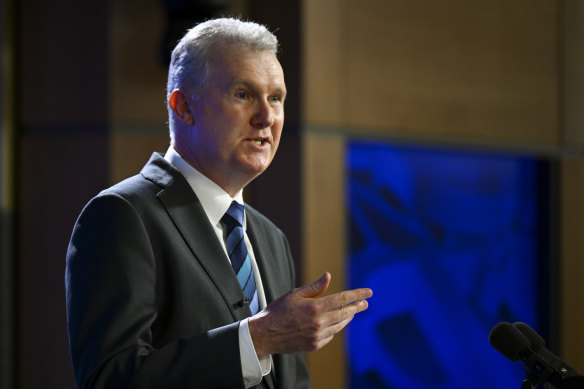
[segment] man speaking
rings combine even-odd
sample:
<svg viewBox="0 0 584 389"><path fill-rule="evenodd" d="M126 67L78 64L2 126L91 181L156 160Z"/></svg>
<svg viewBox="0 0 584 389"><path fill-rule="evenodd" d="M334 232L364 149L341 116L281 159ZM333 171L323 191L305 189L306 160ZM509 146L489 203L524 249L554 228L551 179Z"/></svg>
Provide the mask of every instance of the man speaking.
<svg viewBox="0 0 584 389"><path fill-rule="evenodd" d="M294 289L294 268L289 246L283 232L256 210L243 202L244 187L268 168L275 154L282 134L286 93L283 71L277 58L278 39L262 25L228 18L209 20L189 30L172 52L167 88L170 135L170 147L164 155L155 152L139 174L101 192L86 205L76 222L68 249L65 280L70 347L77 386L83 388L242 388L246 387L303 388L311 386L302 353L321 349L361 311L365 310L372 290L364 288L323 296L332 277L327 273L309 285Z"/></svg>

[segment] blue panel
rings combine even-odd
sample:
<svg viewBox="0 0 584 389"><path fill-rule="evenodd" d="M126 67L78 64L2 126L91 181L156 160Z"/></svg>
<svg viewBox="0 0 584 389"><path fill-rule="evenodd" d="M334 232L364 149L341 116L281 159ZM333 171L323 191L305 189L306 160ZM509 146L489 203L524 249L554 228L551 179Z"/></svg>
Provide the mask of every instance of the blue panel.
<svg viewBox="0 0 584 389"><path fill-rule="evenodd" d="M347 334L351 388L431 389L458 388L519 388L525 376L521 364L509 361L490 346L488 335L493 326L500 321L523 321L538 329L538 320L548 305L537 303L542 291L538 283L541 245L543 240L539 209L541 187L539 161L529 158L406 147L388 144L353 142L348 145L347 161L348 209L350 242L348 264L349 283L351 287L372 287L374 294L368 309L349 325Z"/></svg>

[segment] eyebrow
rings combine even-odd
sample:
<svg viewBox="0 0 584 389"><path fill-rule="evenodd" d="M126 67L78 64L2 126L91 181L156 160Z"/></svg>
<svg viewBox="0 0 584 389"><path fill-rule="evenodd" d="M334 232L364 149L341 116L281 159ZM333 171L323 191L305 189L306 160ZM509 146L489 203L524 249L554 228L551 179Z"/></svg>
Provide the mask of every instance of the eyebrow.
<svg viewBox="0 0 584 389"><path fill-rule="evenodd" d="M231 83L232 88L243 87L250 90L255 92L257 88L256 87L256 86L248 81L244 80L236 80ZM285 95L283 96L287 95L287 91L285 87L284 88L279 86L277 86L271 94L275 93L276 94Z"/></svg>

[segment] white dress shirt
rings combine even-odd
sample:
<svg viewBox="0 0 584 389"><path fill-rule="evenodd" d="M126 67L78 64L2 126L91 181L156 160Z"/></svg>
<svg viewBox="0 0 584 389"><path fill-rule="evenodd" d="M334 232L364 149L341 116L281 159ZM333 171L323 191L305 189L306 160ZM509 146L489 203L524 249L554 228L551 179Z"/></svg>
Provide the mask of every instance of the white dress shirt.
<svg viewBox="0 0 584 389"><path fill-rule="evenodd" d="M164 158L173 165L184 176L199 200L225 252L225 259L229 261L221 220L233 200L243 205L243 199L242 190L238 192L233 199L219 186L189 164L170 146ZM263 376L269 374L271 370L271 357L258 359L250 334L247 319L240 321L239 334L240 356L244 381L246 388L256 385L261 381ZM266 305L265 295L261 279L251 244L246 232L246 217L244 214L244 239L251 261L255 279L259 302L259 307L261 311Z"/></svg>

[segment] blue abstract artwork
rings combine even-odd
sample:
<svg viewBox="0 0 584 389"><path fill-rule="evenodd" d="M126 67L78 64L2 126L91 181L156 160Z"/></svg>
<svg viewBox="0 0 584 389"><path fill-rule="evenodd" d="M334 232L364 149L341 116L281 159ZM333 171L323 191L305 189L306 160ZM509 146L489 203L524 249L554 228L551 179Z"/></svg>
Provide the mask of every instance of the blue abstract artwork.
<svg viewBox="0 0 584 389"><path fill-rule="evenodd" d="M545 285L539 284L546 259L541 250L547 237L542 226L546 204L542 204L541 161L528 157L395 145L388 143L352 141L348 143L346 160L348 236L347 282L351 288L370 287L374 292L367 311L360 314L347 328L348 382L351 388L415 389L520 388L525 375L521 363L508 360L489 345L488 335L494 325L502 321L523 321L539 331L541 319L547 312Z"/></svg>

